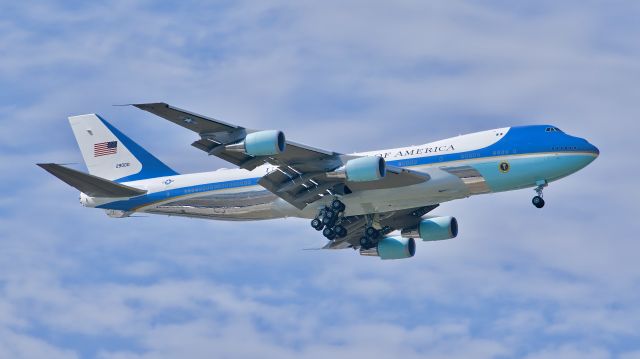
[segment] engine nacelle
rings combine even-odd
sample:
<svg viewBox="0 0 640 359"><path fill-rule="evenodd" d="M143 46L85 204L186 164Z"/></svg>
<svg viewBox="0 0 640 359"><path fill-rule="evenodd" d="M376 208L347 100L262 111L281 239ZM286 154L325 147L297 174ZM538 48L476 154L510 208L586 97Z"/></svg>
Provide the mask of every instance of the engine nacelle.
<svg viewBox="0 0 640 359"><path fill-rule="evenodd" d="M386 175L386 163L383 158L376 156L370 156L368 157L364 157L352 159L347 162L345 166L345 170L347 181L354 182L365 182L378 180L382 178Z"/></svg>
<svg viewBox="0 0 640 359"><path fill-rule="evenodd" d="M377 247L365 250L361 249L359 254L369 256L378 256L381 260L396 259L401 259L413 257L415 255L416 247L415 240L412 238L405 238L397 236L392 237L385 237L379 240Z"/></svg>
<svg viewBox="0 0 640 359"><path fill-rule="evenodd" d="M286 147L286 140L283 132L275 130L266 130L247 134L243 141L235 144L227 145L226 150L239 152L243 152L248 155L253 156L270 156L282 153Z"/></svg>
<svg viewBox="0 0 640 359"><path fill-rule="evenodd" d="M458 231L458 224L455 217L447 216L443 216L441 217L436 217L423 219L416 227L408 228L401 230L401 236L408 238L420 238L424 241L436 241L449 239L457 237Z"/></svg>

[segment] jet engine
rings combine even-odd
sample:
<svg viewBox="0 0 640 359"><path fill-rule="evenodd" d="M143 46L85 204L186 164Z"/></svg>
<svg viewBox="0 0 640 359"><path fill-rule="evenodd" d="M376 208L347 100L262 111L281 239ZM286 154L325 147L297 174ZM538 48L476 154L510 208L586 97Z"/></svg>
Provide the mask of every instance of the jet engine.
<svg viewBox="0 0 640 359"><path fill-rule="evenodd" d="M243 141L226 146L225 149L231 151L242 152L251 156L270 156L279 154L285 151L286 144L286 140L283 132L275 130L268 130L264 131L260 131L247 134Z"/></svg>
<svg viewBox="0 0 640 359"><path fill-rule="evenodd" d="M347 181L354 182L363 182L379 180L386 175L386 163L383 158L375 156L371 156L367 157L364 157L352 159L347 162L344 170L346 174Z"/></svg>
<svg viewBox="0 0 640 359"><path fill-rule="evenodd" d="M415 227L402 229L401 233L402 237L409 238L420 238L424 241L436 241L449 239L457 237L458 231L458 224L455 217L447 216L438 217L425 218Z"/></svg>
<svg viewBox="0 0 640 359"><path fill-rule="evenodd" d="M378 256L381 260L394 259L401 259L413 257L415 255L416 247L415 240L412 238L405 238L397 236L385 237L380 240L379 241L376 247L368 249L360 249L360 254L367 256Z"/></svg>

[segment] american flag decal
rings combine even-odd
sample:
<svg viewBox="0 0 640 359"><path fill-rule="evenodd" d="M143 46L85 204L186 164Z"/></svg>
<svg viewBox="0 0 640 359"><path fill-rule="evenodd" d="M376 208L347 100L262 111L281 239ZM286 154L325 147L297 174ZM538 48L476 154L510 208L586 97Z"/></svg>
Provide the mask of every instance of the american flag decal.
<svg viewBox="0 0 640 359"><path fill-rule="evenodd" d="M104 156L105 155L109 155L117 153L117 141L108 141L110 142L106 142L98 143L94 144L94 157Z"/></svg>

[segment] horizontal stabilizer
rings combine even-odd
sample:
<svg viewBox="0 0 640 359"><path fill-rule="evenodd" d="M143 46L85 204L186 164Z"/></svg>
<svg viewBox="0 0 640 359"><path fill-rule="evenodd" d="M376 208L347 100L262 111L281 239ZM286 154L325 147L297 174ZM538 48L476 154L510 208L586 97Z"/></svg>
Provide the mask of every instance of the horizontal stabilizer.
<svg viewBox="0 0 640 359"><path fill-rule="evenodd" d="M57 164L50 163L46 164L36 164L66 183L91 197L132 197L145 194L147 191L120 184L103 178L78 171Z"/></svg>

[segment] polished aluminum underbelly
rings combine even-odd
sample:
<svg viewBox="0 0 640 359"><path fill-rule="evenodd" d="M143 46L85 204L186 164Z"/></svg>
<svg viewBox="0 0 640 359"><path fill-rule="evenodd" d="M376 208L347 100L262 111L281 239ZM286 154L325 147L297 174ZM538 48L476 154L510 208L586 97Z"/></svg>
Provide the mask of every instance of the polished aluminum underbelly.
<svg viewBox="0 0 640 359"><path fill-rule="evenodd" d="M150 213L206 218L211 219L234 220L254 220L278 218L287 215L283 211L281 199L267 190L261 190L233 193L217 193L173 201L145 210Z"/></svg>

